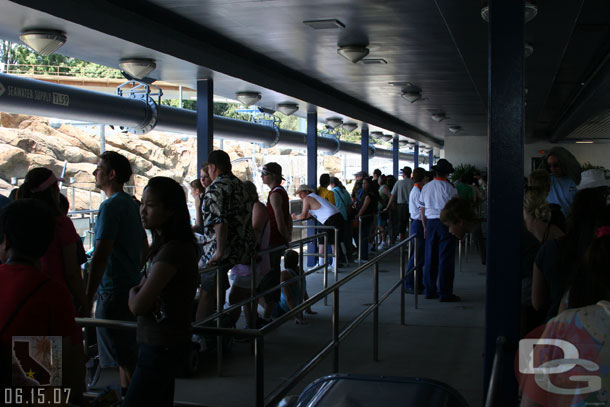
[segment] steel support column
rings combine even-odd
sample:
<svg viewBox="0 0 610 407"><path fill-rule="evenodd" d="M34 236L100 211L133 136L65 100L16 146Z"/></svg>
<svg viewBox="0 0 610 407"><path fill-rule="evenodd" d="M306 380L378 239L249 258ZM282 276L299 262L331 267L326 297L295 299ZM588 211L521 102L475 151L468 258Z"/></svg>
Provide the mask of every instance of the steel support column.
<svg viewBox="0 0 610 407"><path fill-rule="evenodd" d="M515 271L521 269L519 252L521 248L523 183L521 171L523 167L524 109L524 1L489 0L488 79L489 132L488 181L488 241L486 299L486 321L484 383L484 393L487 393L497 336L507 337L507 346L503 356L503 368L501 372L499 391L496 398L499 402L498 406L514 406L517 402L517 384L513 367L513 363L519 339L520 275Z"/></svg>
<svg viewBox="0 0 610 407"><path fill-rule="evenodd" d="M393 139L393 173L394 177L398 179L399 163L399 145L398 141L399 137L396 133Z"/></svg>
<svg viewBox="0 0 610 407"><path fill-rule="evenodd" d="M307 113L307 184L315 190L317 186L317 150L318 146L317 139L317 127L318 117L316 111L311 111ZM317 246L313 243L308 243L308 253L317 253ZM308 266L311 267L316 263L317 257L308 256ZM312 229L307 229L307 235L310 236L316 234L318 230ZM314 225L315 221L313 220L308 221L308 225Z"/></svg>
<svg viewBox="0 0 610 407"><path fill-rule="evenodd" d="M414 153L413 152L414 169L419 167L419 142L415 142Z"/></svg>
<svg viewBox="0 0 610 407"><path fill-rule="evenodd" d="M197 81L197 115L196 119L197 137L197 171L198 173L203 163L207 161L209 154L213 149L213 124L214 120L213 113L213 79Z"/></svg>
<svg viewBox="0 0 610 407"><path fill-rule="evenodd" d="M369 169L369 131L368 124L363 123L361 129L361 170L368 173Z"/></svg>
<svg viewBox="0 0 610 407"><path fill-rule="evenodd" d="M428 157L429 163L429 167L431 171L433 164L434 166L434 155L433 150L432 148L429 152Z"/></svg>

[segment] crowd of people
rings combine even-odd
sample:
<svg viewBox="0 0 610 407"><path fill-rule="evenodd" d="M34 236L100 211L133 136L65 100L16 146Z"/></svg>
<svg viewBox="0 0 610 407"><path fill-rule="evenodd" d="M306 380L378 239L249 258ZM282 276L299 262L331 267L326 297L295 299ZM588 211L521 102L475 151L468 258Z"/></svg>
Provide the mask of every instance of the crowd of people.
<svg viewBox="0 0 610 407"><path fill-rule="evenodd" d="M257 328L289 311L308 298L297 253L286 249L292 238L293 221L310 219L338 231L337 239L331 230L326 237L340 267L352 262L367 262L372 251L381 251L414 234L417 250L410 255L405 286L406 293L425 293L425 298L454 303L462 299L453 292L456 241L482 228L475 210L477 202L485 199L480 174L466 173L455 187L447 178L455 168L444 158L429 170L403 167L400 181L376 169L371 177L364 171L357 171L351 195L339 178L322 173L318 189L301 184L295 192L302 201L302 212L291 214L281 166L271 161L262 167L262 183L269 187L266 203L260 202L255 184L235 177L228 153L215 149L190 185L196 208L195 223L191 222L184 187L168 177L151 177L139 202L123 190L133 173L126 157L111 151L102 154L94 172L96 187L106 193L95 222L95 245L85 280L80 266L87 261L81 241L71 221L55 175L46 168L32 168L12 200L0 199L0 297L2 321L0 340L3 361L12 359L11 338L14 334L63 337L65 384L73 389L72 402L85 404L83 334L73 319L78 316L90 317L95 303L95 319L137 321L137 331L98 327L96 331L101 367L118 367L125 405L172 405L176 373L191 346L193 322L203 321L225 303L224 293L229 290L228 304L238 304L256 292L267 293L260 299L261 315L257 305L243 307L247 326ZM524 242L522 256L522 328L524 332L568 309L579 309L601 303L608 305L610 287L606 271L610 234L609 187L602 170L574 171L571 155L562 149L552 149L541 168L530 175L524 198ZM223 323L234 327L241 316L237 307ZM321 239L318 256L325 258ZM302 313L294 321L305 324ZM3 384L11 381L3 370ZM12 375L23 376L17 367ZM272 289L289 280L281 289Z"/></svg>

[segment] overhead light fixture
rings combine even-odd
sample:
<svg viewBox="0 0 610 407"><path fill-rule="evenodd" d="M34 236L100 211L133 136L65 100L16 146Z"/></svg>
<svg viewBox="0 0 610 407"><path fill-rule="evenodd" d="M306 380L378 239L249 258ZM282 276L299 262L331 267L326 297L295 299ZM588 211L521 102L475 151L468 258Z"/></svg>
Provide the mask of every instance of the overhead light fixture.
<svg viewBox="0 0 610 407"><path fill-rule="evenodd" d="M375 138L379 138L384 134L380 131L372 131L371 133L370 131L370 136Z"/></svg>
<svg viewBox="0 0 610 407"><path fill-rule="evenodd" d="M56 30L36 29L24 30L20 35L20 40L40 55L45 56L51 55L65 43L67 39L65 33Z"/></svg>
<svg viewBox="0 0 610 407"><path fill-rule="evenodd" d="M156 64L154 60L145 58L127 58L120 60L119 65L120 69L132 77L138 79L145 78L149 74L156 69Z"/></svg>
<svg viewBox="0 0 610 407"><path fill-rule="evenodd" d="M431 113L433 114L431 116L433 120L437 122L441 122L446 119L446 114L443 112L442 112Z"/></svg>
<svg viewBox="0 0 610 407"><path fill-rule="evenodd" d="M399 141L399 146L402 147L407 147L409 145L408 141L402 140Z"/></svg>
<svg viewBox="0 0 610 407"><path fill-rule="evenodd" d="M281 103L277 105L277 110L284 114L284 115L289 116L295 113L299 109L299 105L294 103Z"/></svg>
<svg viewBox="0 0 610 407"><path fill-rule="evenodd" d="M342 46L337 49L337 53L351 62L356 63L365 57L369 54L369 50L366 46L358 45L349 45L347 46Z"/></svg>
<svg viewBox="0 0 610 407"><path fill-rule="evenodd" d="M340 21L336 19L320 19L318 20L307 20L303 21L303 24L307 25L312 28L317 30L326 29L334 29L345 28L345 24Z"/></svg>
<svg viewBox="0 0 610 407"><path fill-rule="evenodd" d="M344 123L342 127L346 130L346 131L351 132L357 129L358 128L358 124L354 122L346 122L348 123Z"/></svg>
<svg viewBox="0 0 610 407"><path fill-rule="evenodd" d="M241 92L237 92L236 95L236 99L244 105L246 106L250 106L255 104L256 103L261 100L261 94L257 92L245 91Z"/></svg>
<svg viewBox="0 0 610 407"><path fill-rule="evenodd" d="M580 140L575 142L577 144L592 144L595 142L591 140Z"/></svg>
<svg viewBox="0 0 610 407"><path fill-rule="evenodd" d="M538 11L538 7L534 3L530 1L525 1L524 12L524 19L525 23L530 22L536 16ZM484 21L489 22L489 5L485 4L481 9L481 16Z"/></svg>
<svg viewBox="0 0 610 407"><path fill-rule="evenodd" d="M421 99L422 97L421 91L403 91L401 94L402 97L411 103L413 103Z"/></svg>
<svg viewBox="0 0 610 407"><path fill-rule="evenodd" d="M389 142L393 140L393 135L389 134L383 134L381 137L381 139L387 142Z"/></svg>
<svg viewBox="0 0 610 407"><path fill-rule="evenodd" d="M524 48L524 57L526 58L530 57L533 53L534 52L534 48L532 43L525 43Z"/></svg>
<svg viewBox="0 0 610 407"><path fill-rule="evenodd" d="M461 131L462 130L461 126L449 126L449 131L453 133L457 133Z"/></svg>
<svg viewBox="0 0 610 407"><path fill-rule="evenodd" d="M326 119L326 124L332 128L333 130L339 127L343 124L343 120L340 118L336 117L333 117Z"/></svg>

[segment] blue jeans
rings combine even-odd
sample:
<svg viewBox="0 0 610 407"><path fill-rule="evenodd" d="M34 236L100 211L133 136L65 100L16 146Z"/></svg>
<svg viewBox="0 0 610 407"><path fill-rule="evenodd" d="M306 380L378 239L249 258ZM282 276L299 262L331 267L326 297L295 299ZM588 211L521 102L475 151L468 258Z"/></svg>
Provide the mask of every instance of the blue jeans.
<svg viewBox="0 0 610 407"><path fill-rule="evenodd" d="M371 228L373 224L373 217L366 217L361 220L362 224L360 230L360 243L359 248L362 261L363 260L368 260L368 253L369 237Z"/></svg>
<svg viewBox="0 0 610 407"><path fill-rule="evenodd" d="M423 270L425 251L425 243L423 229L423 225L421 220L413 220L410 232L411 235L415 234L416 236L415 240L417 247L417 262L418 284L418 289L423 288ZM405 280L405 289L414 289L414 272L408 274ZM407 268L407 272L413 268L415 259L415 253L414 251L409 260Z"/></svg>
<svg viewBox="0 0 610 407"><path fill-rule="evenodd" d="M143 343L139 343L139 353L136 368L134 372L125 398L122 405L124 407L135 406L173 406L175 377L179 369L184 366L190 345L186 342L181 345L155 346Z"/></svg>
<svg viewBox="0 0 610 407"><path fill-rule="evenodd" d="M439 294L441 298L450 296L453 292L454 269L455 257L455 246L456 240L449 232L447 226L441 223L440 219L428 219L425 243L424 287L426 296L433 296ZM437 289L437 278L438 280L438 292Z"/></svg>

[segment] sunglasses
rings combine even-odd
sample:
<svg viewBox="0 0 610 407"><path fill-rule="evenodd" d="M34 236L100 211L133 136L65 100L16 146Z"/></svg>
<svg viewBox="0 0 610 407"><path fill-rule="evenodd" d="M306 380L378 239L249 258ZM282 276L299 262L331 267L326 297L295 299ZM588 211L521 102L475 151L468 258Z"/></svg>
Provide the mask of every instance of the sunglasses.
<svg viewBox="0 0 610 407"><path fill-rule="evenodd" d="M263 169L262 171L262 175L264 176L272 174L273 173L267 170Z"/></svg>

